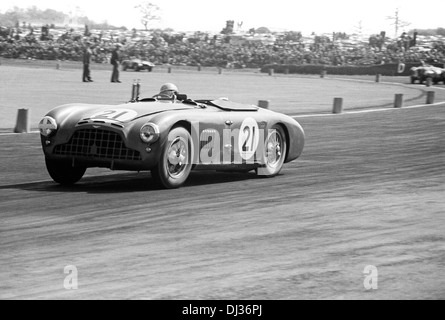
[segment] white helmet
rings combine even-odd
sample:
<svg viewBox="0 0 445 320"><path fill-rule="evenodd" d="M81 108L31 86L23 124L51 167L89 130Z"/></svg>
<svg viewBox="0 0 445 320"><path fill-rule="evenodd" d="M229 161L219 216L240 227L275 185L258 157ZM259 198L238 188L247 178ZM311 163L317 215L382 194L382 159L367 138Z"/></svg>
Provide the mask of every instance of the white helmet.
<svg viewBox="0 0 445 320"><path fill-rule="evenodd" d="M173 91L178 92L178 90L177 86L172 83L166 83L161 86L160 92L169 91Z"/></svg>

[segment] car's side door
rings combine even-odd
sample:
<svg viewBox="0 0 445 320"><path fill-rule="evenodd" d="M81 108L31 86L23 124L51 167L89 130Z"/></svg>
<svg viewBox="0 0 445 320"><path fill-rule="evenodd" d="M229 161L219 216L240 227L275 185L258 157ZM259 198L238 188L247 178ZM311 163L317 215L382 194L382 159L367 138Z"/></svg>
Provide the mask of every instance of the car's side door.
<svg viewBox="0 0 445 320"><path fill-rule="evenodd" d="M225 131L223 137L226 158L227 161L229 158L229 152L230 154L230 164L255 164L260 162L262 154L265 138L264 134L268 122L257 112L253 111L234 111L229 113L228 111L225 122ZM228 164L228 161L224 163Z"/></svg>

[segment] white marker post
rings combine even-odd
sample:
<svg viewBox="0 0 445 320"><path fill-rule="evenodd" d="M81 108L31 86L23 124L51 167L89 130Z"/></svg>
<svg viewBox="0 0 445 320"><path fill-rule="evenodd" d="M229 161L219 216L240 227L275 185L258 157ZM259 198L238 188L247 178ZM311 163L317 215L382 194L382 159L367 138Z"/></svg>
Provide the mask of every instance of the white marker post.
<svg viewBox="0 0 445 320"><path fill-rule="evenodd" d="M269 102L271 101L267 100L259 100L258 103L258 105L260 108L267 109L269 108Z"/></svg>
<svg viewBox="0 0 445 320"><path fill-rule="evenodd" d="M18 109L18 113L16 125L14 131L16 133L28 133L32 130L30 130L29 115L29 109L22 108L24 109Z"/></svg>
<svg viewBox="0 0 445 320"><path fill-rule="evenodd" d="M338 98L334 98L333 109L333 111L331 111L335 114L339 114L342 113L343 105L343 98L336 97Z"/></svg>
<svg viewBox="0 0 445 320"><path fill-rule="evenodd" d="M435 92L433 91L428 91L427 93L426 104L433 104L435 99Z"/></svg>
<svg viewBox="0 0 445 320"><path fill-rule="evenodd" d="M402 108L403 104L403 94L395 94L394 107L395 108Z"/></svg>

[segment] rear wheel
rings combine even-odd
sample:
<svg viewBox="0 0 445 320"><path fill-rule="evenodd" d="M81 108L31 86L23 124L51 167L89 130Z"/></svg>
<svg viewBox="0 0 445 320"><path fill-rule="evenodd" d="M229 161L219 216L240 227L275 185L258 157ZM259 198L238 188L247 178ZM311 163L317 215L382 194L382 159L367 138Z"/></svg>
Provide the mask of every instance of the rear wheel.
<svg viewBox="0 0 445 320"><path fill-rule="evenodd" d="M187 179L192 168L192 146L190 133L184 127L177 127L170 131L167 142L162 150L160 159L158 164L152 171L152 175L155 180L161 187L169 189L181 187Z"/></svg>
<svg viewBox="0 0 445 320"><path fill-rule="evenodd" d="M82 178L86 171L86 167L73 167L70 161L66 161L54 160L46 158L46 164L47 170L52 179L56 182L62 185L72 185L79 181Z"/></svg>
<svg viewBox="0 0 445 320"><path fill-rule="evenodd" d="M287 145L286 136L283 128L279 125L274 125L269 132L267 137L265 141L263 155L264 165L256 169L256 173L260 176L271 177L276 176L281 170L284 163L287 151Z"/></svg>

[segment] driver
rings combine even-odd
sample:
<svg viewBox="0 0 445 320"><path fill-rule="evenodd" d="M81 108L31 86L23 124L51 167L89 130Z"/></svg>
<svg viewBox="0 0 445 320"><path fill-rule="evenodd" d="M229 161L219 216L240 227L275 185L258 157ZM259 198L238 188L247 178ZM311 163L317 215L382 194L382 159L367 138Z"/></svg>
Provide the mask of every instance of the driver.
<svg viewBox="0 0 445 320"><path fill-rule="evenodd" d="M173 100L175 99L177 94L178 94L178 89L176 85L172 83L166 83L161 86L160 91L159 93L153 96L153 98L158 99L165 99L165 100L169 99Z"/></svg>

